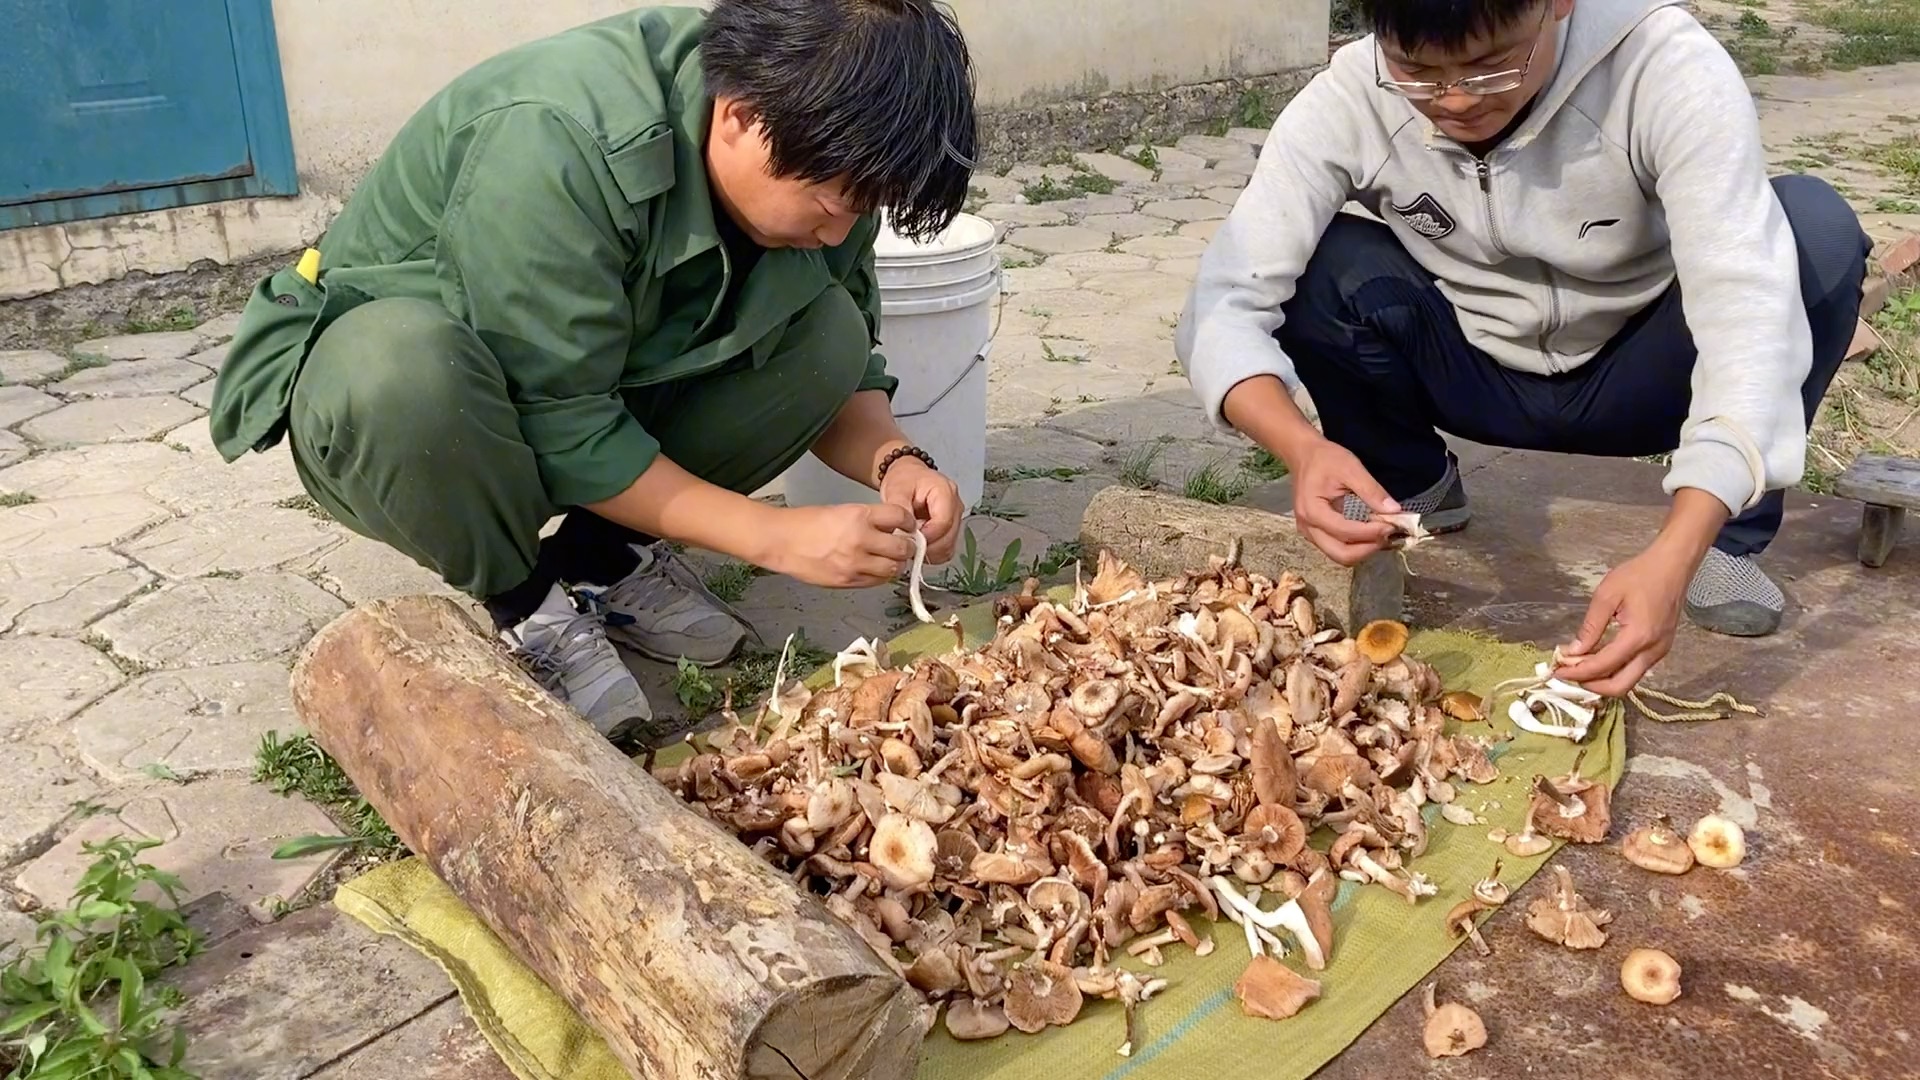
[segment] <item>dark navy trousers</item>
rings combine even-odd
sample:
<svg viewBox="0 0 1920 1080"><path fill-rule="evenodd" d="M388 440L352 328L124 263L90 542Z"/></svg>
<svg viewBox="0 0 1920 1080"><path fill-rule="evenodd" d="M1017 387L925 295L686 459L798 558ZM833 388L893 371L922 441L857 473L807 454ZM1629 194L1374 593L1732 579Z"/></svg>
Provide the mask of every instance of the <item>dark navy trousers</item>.
<svg viewBox="0 0 1920 1080"><path fill-rule="evenodd" d="M1383 223L1339 214L1304 271L1277 336L1311 395L1326 435L1355 454L1392 496L1403 500L1431 488L1445 472L1447 452L1439 431L1491 446L1613 457L1649 456L1675 450L1689 408L1695 347L1682 311L1678 282L1636 316L1589 362L1567 373L1540 375L1506 369L1467 342L1449 300ZM1772 181L1797 241L1802 298L1811 326L1813 360L1801 396L1809 427L1852 339L1871 244L1852 209L1832 187L1817 178L1795 175ZM1775 490L1725 525L1715 545L1733 556L1759 553L1772 540L1782 521L1784 494Z"/></svg>

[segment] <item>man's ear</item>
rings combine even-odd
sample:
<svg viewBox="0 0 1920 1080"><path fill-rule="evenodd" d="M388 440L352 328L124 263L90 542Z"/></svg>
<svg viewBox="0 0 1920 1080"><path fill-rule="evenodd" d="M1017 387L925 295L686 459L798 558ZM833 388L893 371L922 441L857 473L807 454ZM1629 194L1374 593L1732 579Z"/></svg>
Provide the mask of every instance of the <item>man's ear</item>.
<svg viewBox="0 0 1920 1080"><path fill-rule="evenodd" d="M749 134L757 122L757 118L744 102L734 98L720 97L715 99L710 139L733 147Z"/></svg>
<svg viewBox="0 0 1920 1080"><path fill-rule="evenodd" d="M1577 0L1553 0L1553 9L1552 16L1555 22L1560 22L1565 20L1573 13Z"/></svg>

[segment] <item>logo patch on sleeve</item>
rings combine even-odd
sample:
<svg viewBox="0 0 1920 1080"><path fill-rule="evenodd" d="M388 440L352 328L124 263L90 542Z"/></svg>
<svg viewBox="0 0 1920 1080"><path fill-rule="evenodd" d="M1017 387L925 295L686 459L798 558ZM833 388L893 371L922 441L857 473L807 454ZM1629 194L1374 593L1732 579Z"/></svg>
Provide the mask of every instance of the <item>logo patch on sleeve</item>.
<svg viewBox="0 0 1920 1080"><path fill-rule="evenodd" d="M1390 204L1392 209L1411 230L1431 240L1439 240L1456 230L1456 222L1438 203L1431 194L1423 193L1406 205Z"/></svg>

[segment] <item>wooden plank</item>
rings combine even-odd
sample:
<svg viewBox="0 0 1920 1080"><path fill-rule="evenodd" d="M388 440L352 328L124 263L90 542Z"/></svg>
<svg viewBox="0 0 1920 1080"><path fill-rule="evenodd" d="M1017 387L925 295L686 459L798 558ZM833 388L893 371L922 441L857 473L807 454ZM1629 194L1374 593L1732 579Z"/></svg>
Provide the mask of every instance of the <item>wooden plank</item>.
<svg viewBox="0 0 1920 1080"><path fill-rule="evenodd" d="M1874 505L1920 510L1920 459L1878 455L1860 455L1835 484L1835 492L1841 496Z"/></svg>
<svg viewBox="0 0 1920 1080"><path fill-rule="evenodd" d="M1861 563L1870 568L1878 568L1884 565L1898 541L1906 513L1904 508L1869 505L1864 508L1858 557Z"/></svg>

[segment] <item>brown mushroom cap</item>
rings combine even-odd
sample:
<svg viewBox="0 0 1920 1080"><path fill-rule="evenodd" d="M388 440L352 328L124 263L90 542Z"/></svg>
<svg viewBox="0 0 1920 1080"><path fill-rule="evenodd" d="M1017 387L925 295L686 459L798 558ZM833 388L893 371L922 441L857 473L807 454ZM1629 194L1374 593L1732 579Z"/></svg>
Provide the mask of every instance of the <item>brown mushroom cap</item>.
<svg viewBox="0 0 1920 1080"><path fill-rule="evenodd" d="M1535 828L1548 836L1562 838L1578 843L1598 843L1604 840L1611 824L1609 791L1603 784L1567 784L1565 776L1550 782L1543 777L1536 777L1536 784L1531 798L1530 809ZM1548 782L1565 799L1578 801L1579 813L1569 817L1560 803L1543 789Z"/></svg>
<svg viewBox="0 0 1920 1080"><path fill-rule="evenodd" d="M1427 1054L1433 1058L1461 1056L1486 1045L1487 1034L1482 1020L1474 1010L1458 1002L1436 1007L1434 986L1430 983L1426 988L1425 1007L1427 1018L1423 1033L1423 1041Z"/></svg>
<svg viewBox="0 0 1920 1080"><path fill-rule="evenodd" d="M1484 701L1477 695L1467 691L1455 690L1444 694L1440 700L1440 705L1445 715L1464 722L1482 721L1486 718Z"/></svg>
<svg viewBox="0 0 1920 1080"><path fill-rule="evenodd" d="M887 888L902 891L913 890L929 884L933 878L937 842L934 832L927 823L900 813L887 813L876 825L869 851L869 860L880 871Z"/></svg>
<svg viewBox="0 0 1920 1080"><path fill-rule="evenodd" d="M1387 665L1400 657L1409 639L1409 631L1405 625L1395 620L1376 620L1365 625L1355 639L1361 654L1374 665Z"/></svg>
<svg viewBox="0 0 1920 1080"><path fill-rule="evenodd" d="M1602 928L1611 921L1611 913L1605 910L1593 908L1575 891L1570 874L1564 866L1555 865L1556 885L1553 893L1535 900L1528 909L1527 924L1538 936L1571 949L1584 950L1596 949L1604 945L1607 935Z"/></svg>
<svg viewBox="0 0 1920 1080"><path fill-rule="evenodd" d="M1663 951L1647 948L1637 948L1630 951L1623 961L1620 972L1622 986L1628 995L1638 1001L1658 1005L1668 1004L1681 995L1681 967L1672 957Z"/></svg>
<svg viewBox="0 0 1920 1080"><path fill-rule="evenodd" d="M1620 846L1626 859L1638 867L1657 873L1673 875L1684 874L1694 866L1695 857L1686 839L1664 824L1654 824L1637 829L1627 835Z"/></svg>
<svg viewBox="0 0 1920 1080"><path fill-rule="evenodd" d="M974 998L962 998L955 1001L948 1007L945 1021L948 1032L954 1039L963 1041L995 1038L1005 1033L1009 1026L1009 1018L999 1005L983 1005Z"/></svg>
<svg viewBox="0 0 1920 1080"><path fill-rule="evenodd" d="M1260 843L1267 858L1276 863L1287 863L1297 856L1306 842L1306 827L1295 811L1282 806L1261 804L1249 812L1242 826L1243 835Z"/></svg>
<svg viewBox="0 0 1920 1080"><path fill-rule="evenodd" d="M1065 1026L1078 1016L1084 1000L1071 968L1045 961L1038 961L1014 969L1009 975L1004 1008L1008 1021L1016 1028L1029 1034L1039 1032L1049 1025Z"/></svg>
<svg viewBox="0 0 1920 1080"><path fill-rule="evenodd" d="M1321 983L1302 977L1271 956L1262 955L1254 958L1236 982L1234 990L1245 1014L1252 1017L1277 1020L1292 1017L1321 994Z"/></svg>
<svg viewBox="0 0 1920 1080"><path fill-rule="evenodd" d="M960 989L965 985L964 977L952 954L946 949L933 949L921 955L907 968L905 975L908 982L916 988L930 995L950 993Z"/></svg>

